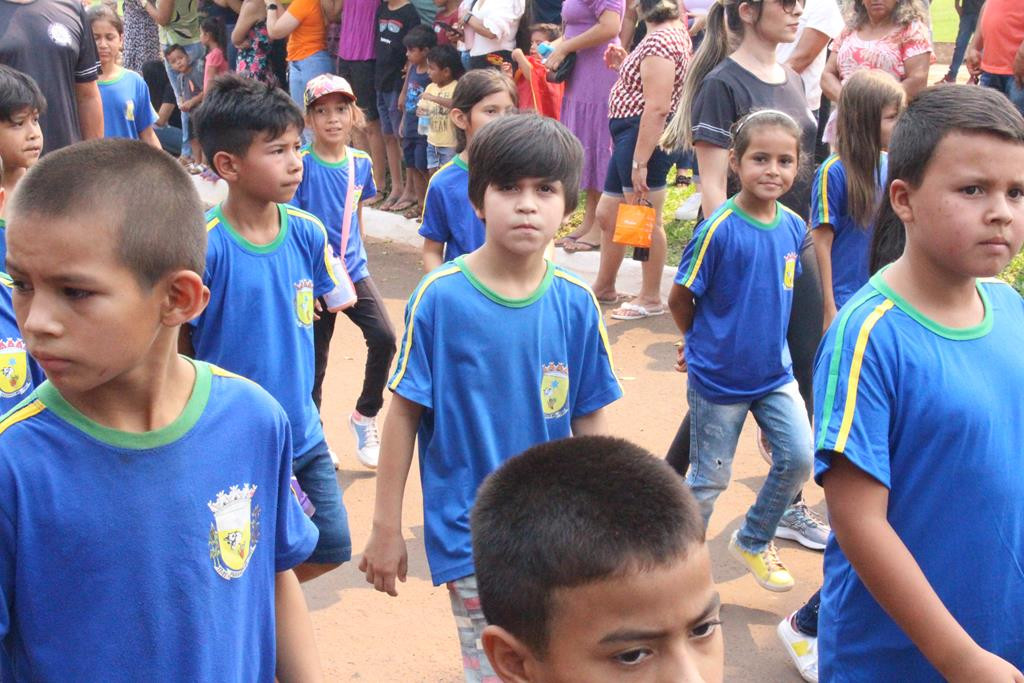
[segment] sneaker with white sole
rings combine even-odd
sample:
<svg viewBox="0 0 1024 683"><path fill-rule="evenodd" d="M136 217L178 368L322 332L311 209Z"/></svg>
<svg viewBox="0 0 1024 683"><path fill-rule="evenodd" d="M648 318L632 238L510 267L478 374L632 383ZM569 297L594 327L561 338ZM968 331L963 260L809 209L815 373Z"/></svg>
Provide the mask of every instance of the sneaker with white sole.
<svg viewBox="0 0 1024 683"><path fill-rule="evenodd" d="M808 636L795 629L792 622L794 615L790 615L781 621L777 627L777 633L786 651L802 679L811 683L818 683L818 659L816 645L817 637Z"/></svg>
<svg viewBox="0 0 1024 683"><path fill-rule="evenodd" d="M775 537L795 541L807 548L815 550L824 550L831 530L829 525L816 513L809 509L804 502L800 501L791 505L783 514L775 533Z"/></svg>
<svg viewBox="0 0 1024 683"><path fill-rule="evenodd" d="M775 592L785 592L791 590L795 583L792 575L780 560L775 545L771 541L760 553L752 553L740 547L737 540L738 531L734 531L730 539L728 549L731 555L741 562L753 576L757 583L766 589Z"/></svg>
<svg viewBox="0 0 1024 683"><path fill-rule="evenodd" d="M701 204L701 192L694 192L691 196L684 200L682 204L676 209L674 216L676 220L696 220Z"/></svg>
<svg viewBox="0 0 1024 683"><path fill-rule="evenodd" d="M379 457L380 441L375 417L365 417L354 410L350 417L349 424L356 439L356 456L360 463L366 467L373 469L377 467Z"/></svg>

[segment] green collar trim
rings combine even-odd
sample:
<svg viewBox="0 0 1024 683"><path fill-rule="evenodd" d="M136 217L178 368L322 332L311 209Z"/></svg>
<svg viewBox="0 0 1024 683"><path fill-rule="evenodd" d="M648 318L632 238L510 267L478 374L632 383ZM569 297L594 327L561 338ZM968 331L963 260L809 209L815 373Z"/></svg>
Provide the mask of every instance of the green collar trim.
<svg viewBox="0 0 1024 683"><path fill-rule="evenodd" d="M891 288L881 276L888 269L888 265L870 278L870 284L884 296L893 301L896 306L913 319L929 330L942 337L954 340L970 340L980 338L988 334L993 326L993 315L991 303L980 281L976 281L976 287L982 301L985 311L984 319L977 325L965 328L953 328L944 326L925 316Z"/></svg>
<svg viewBox="0 0 1024 683"><path fill-rule="evenodd" d="M88 418L67 402L48 380L36 389L36 397L50 410L63 420L101 442L114 447L130 450L146 450L158 448L175 442L187 433L196 424L203 413L208 402L211 388L211 370L208 364L187 359L192 363L196 373L196 378L191 395L183 411L173 422L157 430L141 433L125 432L107 427Z"/></svg>
<svg viewBox="0 0 1024 683"><path fill-rule="evenodd" d="M461 158L461 153L457 153L453 158L452 163L456 166L467 172L469 171L468 163Z"/></svg>
<svg viewBox="0 0 1024 683"><path fill-rule="evenodd" d="M554 275L554 264L550 261L546 261L546 272L540 284L534 292L527 297L520 299L511 299L501 295L481 282L472 272L466 264L463 256L458 256L453 263L458 267L475 289L497 304L511 308L524 308L534 303L544 295L552 283Z"/></svg>
<svg viewBox="0 0 1024 683"><path fill-rule="evenodd" d="M269 254L274 252L285 240L288 230L288 219L285 205L278 203L279 219L279 232L272 242L262 245L254 243L241 236L225 217L222 210L222 205L218 205L215 209L215 215L234 241L245 250L255 254Z"/></svg>
<svg viewBox="0 0 1024 683"><path fill-rule="evenodd" d="M775 218L770 222L764 222L756 219L739 207L734 196L728 200L726 204L730 208L739 216L756 228L762 230L767 231L774 230L779 224L784 210L778 201L775 202Z"/></svg>
<svg viewBox="0 0 1024 683"><path fill-rule="evenodd" d="M340 161L336 162L328 162L318 155L315 151L312 144L307 147L310 156L319 164L325 167L334 169L336 168L340 168L347 164L348 156L348 150L346 146L344 149L344 153Z"/></svg>
<svg viewBox="0 0 1024 683"><path fill-rule="evenodd" d="M98 80L98 85L111 85L116 83L123 79L126 75L126 69L119 66L119 72L112 78L108 80Z"/></svg>

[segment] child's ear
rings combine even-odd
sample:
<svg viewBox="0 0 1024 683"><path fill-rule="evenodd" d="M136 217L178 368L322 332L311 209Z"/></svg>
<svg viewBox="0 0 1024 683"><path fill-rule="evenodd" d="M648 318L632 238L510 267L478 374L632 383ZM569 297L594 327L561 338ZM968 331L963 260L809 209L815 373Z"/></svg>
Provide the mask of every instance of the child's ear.
<svg viewBox="0 0 1024 683"><path fill-rule="evenodd" d="M449 112L449 116L454 125L463 130L467 130L469 126L469 120L467 114L460 109L452 108Z"/></svg>
<svg viewBox="0 0 1024 683"><path fill-rule="evenodd" d="M225 151L218 151L210 162L216 173L227 182L237 182L239 175L239 158Z"/></svg>
<svg viewBox="0 0 1024 683"><path fill-rule="evenodd" d="M182 269L167 275L158 286L163 286L165 291L161 322L168 327L180 326L195 318L201 314L208 304L210 296L210 291L203 283L201 275L193 271Z"/></svg>
<svg viewBox="0 0 1024 683"><path fill-rule="evenodd" d="M527 683L531 680L529 674L529 663L535 658L530 649L517 638L503 628L493 625L487 625L482 632L481 643L494 671L503 683Z"/></svg>
<svg viewBox="0 0 1024 683"><path fill-rule="evenodd" d="M739 161L736 156L734 149L729 149L729 160L728 162L729 168L733 173L738 175L739 171Z"/></svg>
<svg viewBox="0 0 1024 683"><path fill-rule="evenodd" d="M894 212L905 226L913 222L914 212L910 202L912 189L904 180L897 179L893 180L889 188L889 197Z"/></svg>

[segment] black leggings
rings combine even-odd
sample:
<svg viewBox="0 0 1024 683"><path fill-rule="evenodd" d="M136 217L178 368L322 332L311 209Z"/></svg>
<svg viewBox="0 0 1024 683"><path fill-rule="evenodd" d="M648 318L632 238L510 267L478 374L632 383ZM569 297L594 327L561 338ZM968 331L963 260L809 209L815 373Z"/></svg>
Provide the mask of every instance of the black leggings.
<svg viewBox="0 0 1024 683"><path fill-rule="evenodd" d="M813 362L822 336L823 314L823 300L817 262L813 248L808 241L800 254L801 273L795 281L793 303L788 327L787 338L793 364L793 373L806 406L809 420L813 422ZM688 412L682 421L665 459L681 476L685 477L689 466L690 443L690 417Z"/></svg>
<svg viewBox="0 0 1024 683"><path fill-rule="evenodd" d="M365 417L375 417L383 405L383 394L387 381L391 363L396 351L396 337L382 298L371 277L367 277L353 284L358 298L356 304L342 312L360 328L367 346L367 355L362 390L356 404L356 410ZM319 411L321 406L322 386L328 362L329 348L338 314L329 312L325 308L320 314L320 319L314 322L315 368L315 380L312 397Z"/></svg>

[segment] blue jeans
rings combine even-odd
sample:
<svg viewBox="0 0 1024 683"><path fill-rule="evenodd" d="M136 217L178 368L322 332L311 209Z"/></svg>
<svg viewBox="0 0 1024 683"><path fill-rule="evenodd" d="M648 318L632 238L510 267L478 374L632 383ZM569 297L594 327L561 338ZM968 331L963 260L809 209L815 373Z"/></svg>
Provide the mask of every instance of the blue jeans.
<svg viewBox="0 0 1024 683"><path fill-rule="evenodd" d="M351 541L346 511L342 498L342 493L326 442L321 440L316 446L293 460L293 474L316 509L311 519L319 532L318 543L306 563L341 564L351 559Z"/></svg>
<svg viewBox="0 0 1024 683"><path fill-rule="evenodd" d="M810 476L813 461L812 436L804 402L795 381L791 381L755 401L730 404L716 404L703 397L690 385L687 393L691 419L690 465L686 480L700 507L706 527L711 516L716 499L729 485L732 464L739 436L748 412L752 412L772 447L773 464L738 533L737 542L745 551L757 553L764 549L772 539L783 512Z"/></svg>
<svg viewBox="0 0 1024 683"><path fill-rule="evenodd" d="M966 13L960 16L957 36L949 70L947 75L954 80L962 64L969 42L977 27L979 17L979 13Z"/></svg>
<svg viewBox="0 0 1024 683"><path fill-rule="evenodd" d="M1015 79L1012 75L1007 75L993 74L983 71L978 82L981 86L993 88L1001 92L1006 95L1014 106L1024 115L1024 90L1017 86Z"/></svg>
<svg viewBox="0 0 1024 683"><path fill-rule="evenodd" d="M313 78L324 73L334 73L334 61L326 51L319 51L304 59L289 62L288 75L288 83L290 96L303 112L305 112L304 99L304 93L307 83ZM304 131L302 140L308 143L310 139Z"/></svg>
<svg viewBox="0 0 1024 683"><path fill-rule="evenodd" d="M189 113L181 111L181 129L182 139L181 154L190 156L192 152L189 142ZM181 101L181 94L179 86L179 74L174 71L164 55L164 66L177 101ZM191 64L205 55L205 49L201 43L182 46ZM160 46L162 55L170 45L164 44Z"/></svg>

